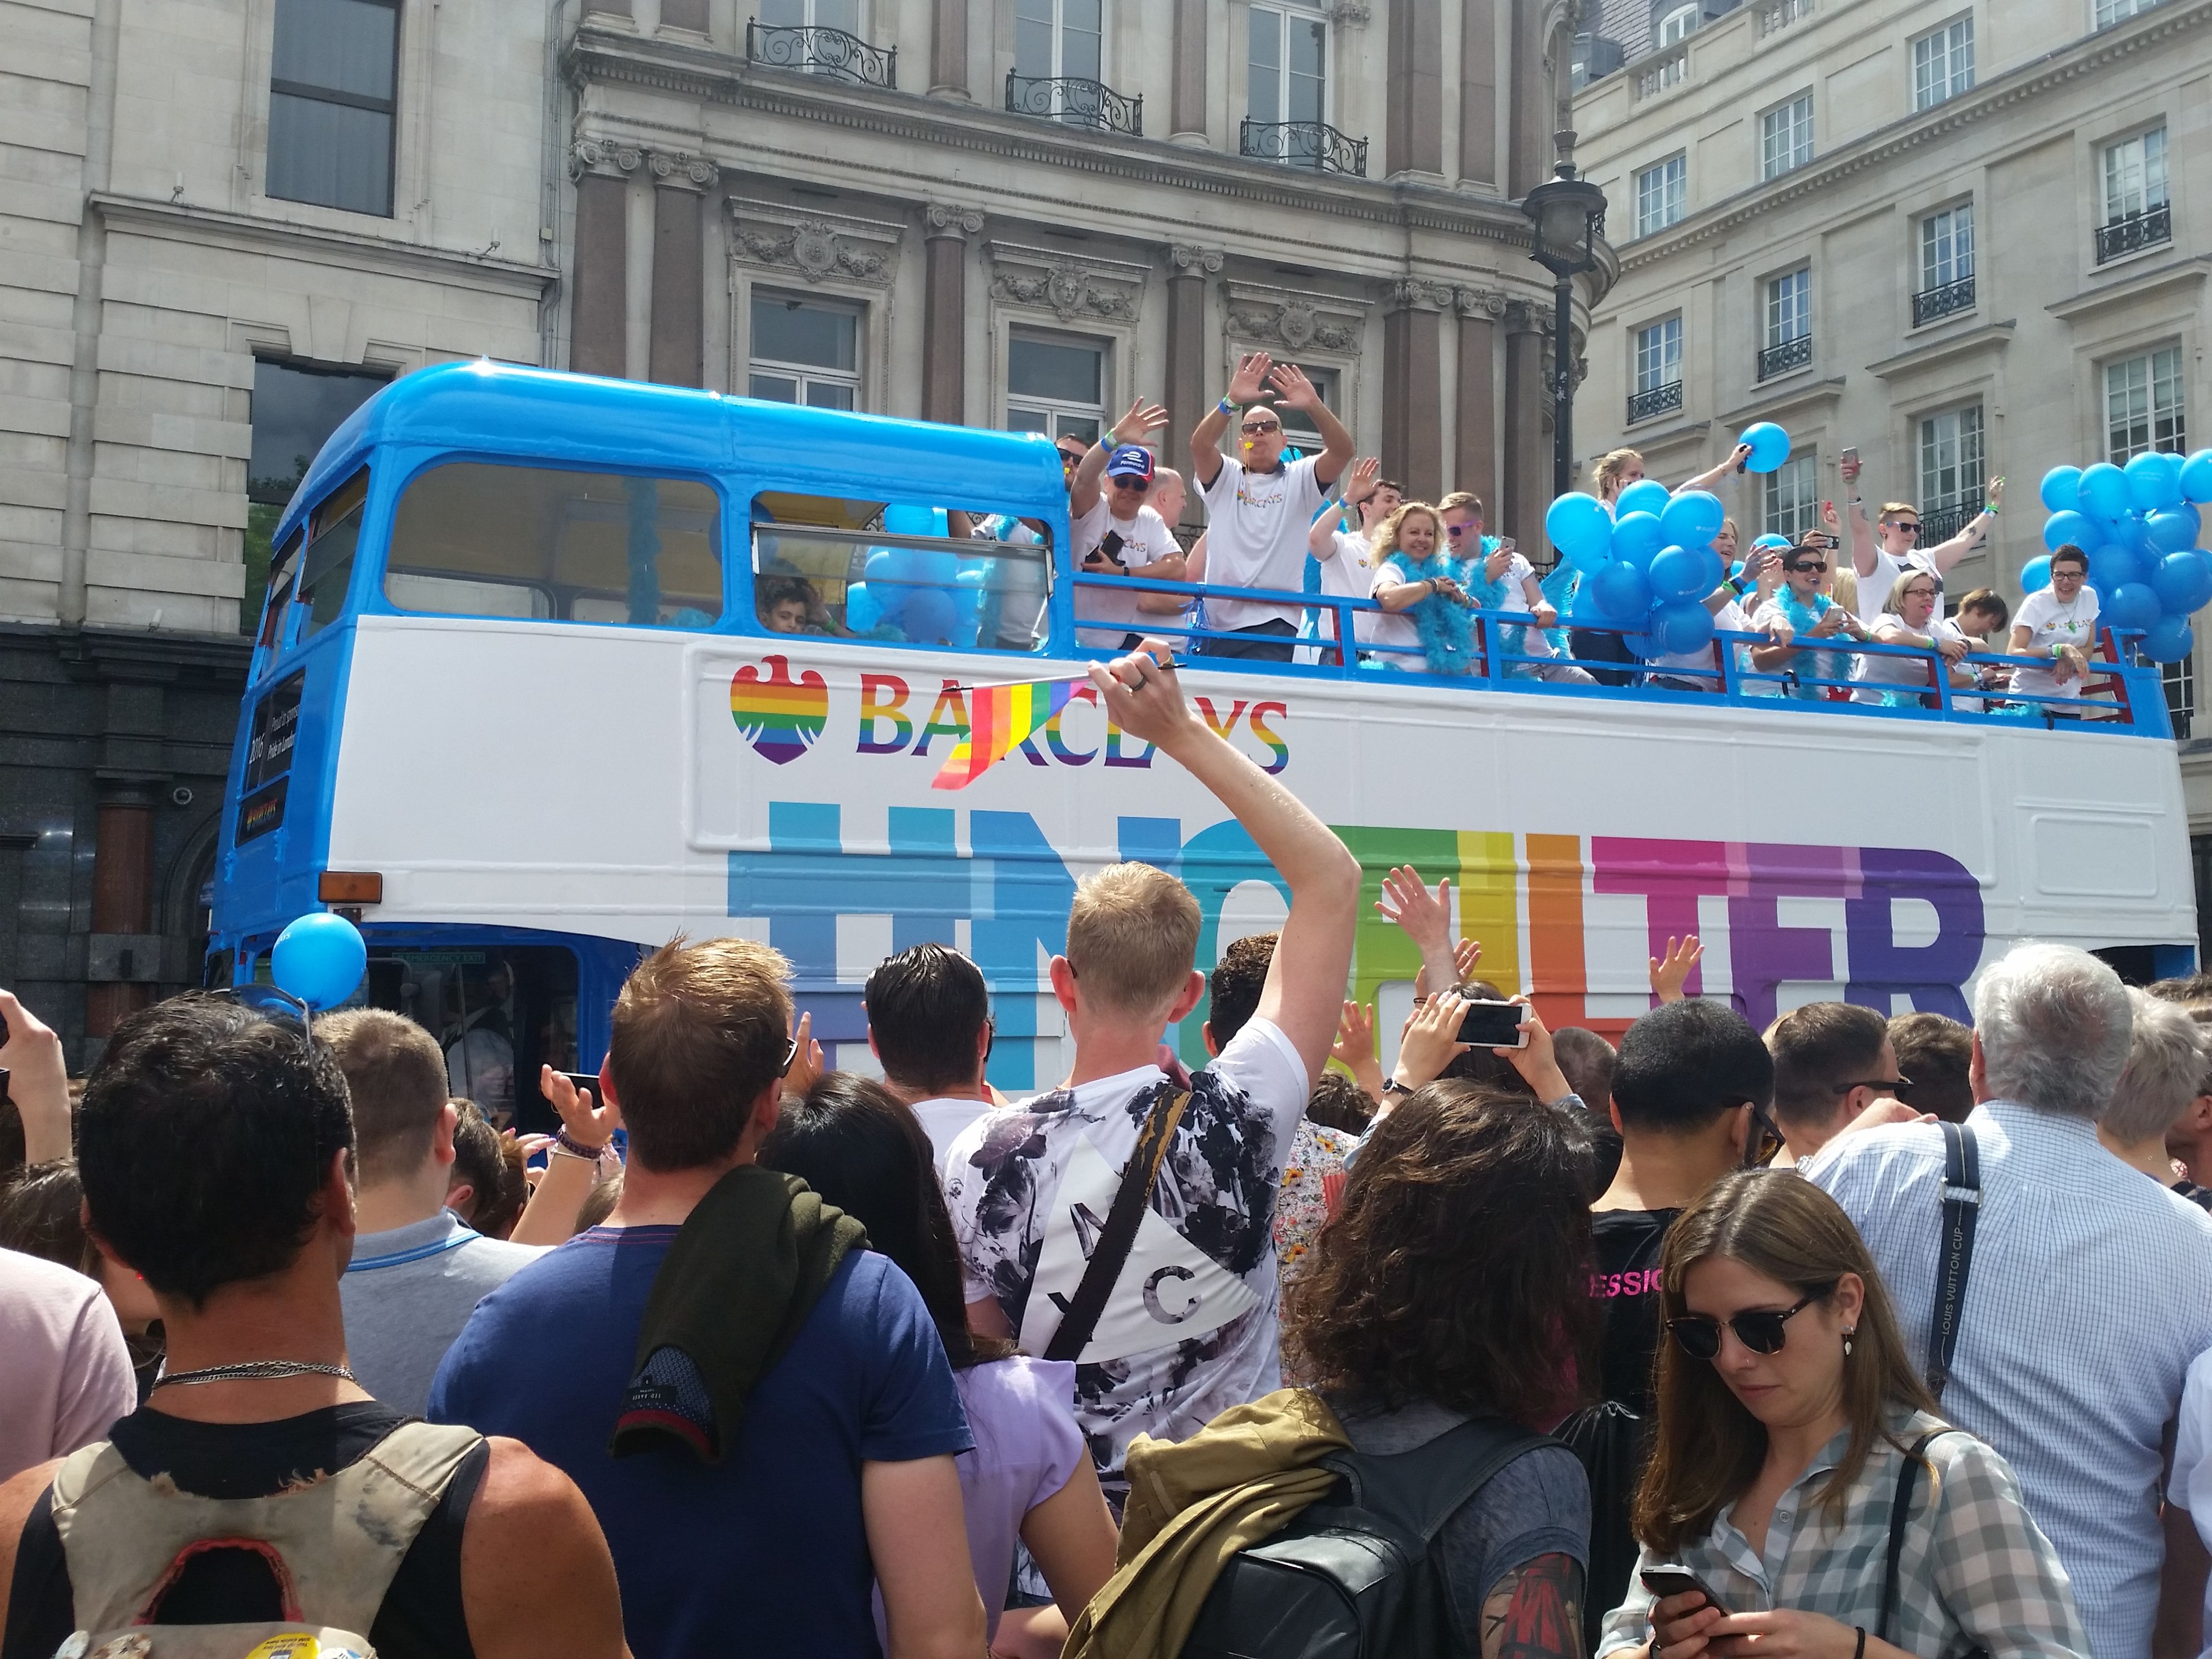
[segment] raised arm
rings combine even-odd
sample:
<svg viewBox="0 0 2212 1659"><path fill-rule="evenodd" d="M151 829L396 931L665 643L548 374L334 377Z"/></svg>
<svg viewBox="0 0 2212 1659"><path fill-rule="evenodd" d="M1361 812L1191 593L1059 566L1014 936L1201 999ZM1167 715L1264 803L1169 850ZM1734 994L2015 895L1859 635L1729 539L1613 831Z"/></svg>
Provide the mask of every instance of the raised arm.
<svg viewBox="0 0 2212 1659"><path fill-rule="evenodd" d="M68 1159L74 1154L71 1117L63 1045L58 1035L28 1012L12 993L0 989L0 1019L5 1022L5 1041L0 1042L0 1066L9 1073L7 1093L18 1109L23 1132L25 1163L31 1164Z"/></svg>
<svg viewBox="0 0 2212 1659"><path fill-rule="evenodd" d="M1275 366L1268 380L1286 405L1310 415L1324 441L1324 449L1316 462L1315 475L1317 484L1325 490L1334 484L1352 459L1355 446L1351 434L1325 404L1303 369L1292 363Z"/></svg>
<svg viewBox="0 0 2212 1659"><path fill-rule="evenodd" d="M1091 510L1098 501L1105 465L1113 449L1122 445L1147 443L1153 434L1170 422L1169 412L1164 406L1148 404L1139 397L1107 434L1087 450L1070 485L1070 518L1079 518Z"/></svg>
<svg viewBox="0 0 2212 1659"><path fill-rule="evenodd" d="M1747 460L1751 453L1750 445L1739 443L1731 452L1728 458L1712 468L1689 479L1677 488L1677 492L1692 489L1711 489L1716 484L1724 482L1730 471L1740 471L1743 462Z"/></svg>
<svg viewBox="0 0 2212 1659"><path fill-rule="evenodd" d="M1978 547L1994 526L2000 509L2005 479L1999 477L1991 481L1987 490L1987 504L1983 511L1969 520L1960 534L1925 552L1939 575L1946 573L1969 552Z"/></svg>
<svg viewBox="0 0 2212 1659"><path fill-rule="evenodd" d="M1243 357L1224 397L1202 416L1191 431L1189 450L1194 480L1202 491L1211 488L1220 472L1223 458L1218 448L1219 439L1232 418L1239 415L1243 407L1260 399L1273 361L1266 352L1255 352Z"/></svg>
<svg viewBox="0 0 2212 1659"><path fill-rule="evenodd" d="M1322 562L1337 556L1336 536L1340 526L1349 533L1358 528L1357 509L1373 494L1380 472L1379 459L1361 458L1353 463L1340 501L1322 511L1314 520L1309 532L1309 552Z"/></svg>
<svg viewBox="0 0 2212 1659"><path fill-rule="evenodd" d="M1426 985L1442 989L1458 983L1451 927L1451 898L1449 877L1442 878L1432 893L1419 873L1409 866L1387 870L1374 908L1386 920L1400 927L1419 953Z"/></svg>
<svg viewBox="0 0 2212 1659"><path fill-rule="evenodd" d="M561 1118L562 1130L544 1175L535 1188L509 1238L512 1243L547 1246L561 1244L575 1233L578 1214L599 1180L600 1161L571 1150L573 1145L604 1153L620 1123L619 1113L611 1104L598 1106L590 1090L577 1091L565 1074L546 1065L541 1067L540 1089Z"/></svg>
<svg viewBox="0 0 2212 1659"><path fill-rule="evenodd" d="M1875 573L1878 541L1856 488L1863 463L1855 455L1848 455L1839 461L1839 471L1845 490L1854 569L1858 577L1868 578Z"/></svg>
<svg viewBox="0 0 2212 1659"><path fill-rule="evenodd" d="M1305 1063L1308 1087L1323 1067L1338 1030L1357 918L1360 872L1356 860L1334 834L1285 787L1195 715L1183 697L1165 640L1148 639L1140 651L1109 665L1093 665L1089 672L1106 708L1125 732L1158 745L1226 805L1291 889L1291 903L1255 1012L1283 1031Z"/></svg>

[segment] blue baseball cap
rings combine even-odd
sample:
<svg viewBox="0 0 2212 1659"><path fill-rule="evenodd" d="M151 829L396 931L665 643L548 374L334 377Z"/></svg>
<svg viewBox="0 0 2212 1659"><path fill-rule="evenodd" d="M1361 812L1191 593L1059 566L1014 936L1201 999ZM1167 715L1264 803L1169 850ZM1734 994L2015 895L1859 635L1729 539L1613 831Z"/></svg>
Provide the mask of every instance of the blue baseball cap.
<svg viewBox="0 0 2212 1659"><path fill-rule="evenodd" d="M1107 461L1104 471L1109 477L1136 477L1149 481L1153 477L1155 463L1152 452L1139 445L1130 444L1118 447L1113 450Z"/></svg>

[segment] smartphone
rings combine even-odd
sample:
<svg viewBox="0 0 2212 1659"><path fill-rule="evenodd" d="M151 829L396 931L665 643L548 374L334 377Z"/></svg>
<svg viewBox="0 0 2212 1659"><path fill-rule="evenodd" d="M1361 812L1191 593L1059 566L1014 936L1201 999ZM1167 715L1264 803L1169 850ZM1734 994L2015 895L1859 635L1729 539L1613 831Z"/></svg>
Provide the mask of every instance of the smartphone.
<svg viewBox="0 0 2212 1659"><path fill-rule="evenodd" d="M0 1100L9 1099L9 1087L11 1073L8 1068L0 1067Z"/></svg>
<svg viewBox="0 0 2212 1659"><path fill-rule="evenodd" d="M1859 453L1855 445L1843 449L1839 457L1839 465L1857 464L1859 460Z"/></svg>
<svg viewBox="0 0 2212 1659"><path fill-rule="evenodd" d="M1465 1012L1457 1040L1480 1048L1525 1048L1528 1038L1524 1021L1528 1012L1525 1005L1486 1000L1473 1001Z"/></svg>
<svg viewBox="0 0 2212 1659"><path fill-rule="evenodd" d="M1500 550L1508 553L1517 552L1517 540L1511 537L1500 537L1499 541Z"/></svg>
<svg viewBox="0 0 2212 1659"><path fill-rule="evenodd" d="M1733 1611L1697 1574L1686 1567L1675 1565L1661 1565L1640 1569L1638 1576L1644 1587L1657 1599L1693 1591L1703 1596L1707 1604L1727 1614Z"/></svg>
<svg viewBox="0 0 2212 1659"><path fill-rule="evenodd" d="M1126 562L1121 555L1126 540L1118 531L1110 531L1103 538L1093 555L1115 566L1126 568Z"/></svg>
<svg viewBox="0 0 2212 1659"><path fill-rule="evenodd" d="M594 1107L604 1105L604 1091L598 1074L576 1072L563 1072L559 1074L567 1078L580 1097L587 1091Z"/></svg>

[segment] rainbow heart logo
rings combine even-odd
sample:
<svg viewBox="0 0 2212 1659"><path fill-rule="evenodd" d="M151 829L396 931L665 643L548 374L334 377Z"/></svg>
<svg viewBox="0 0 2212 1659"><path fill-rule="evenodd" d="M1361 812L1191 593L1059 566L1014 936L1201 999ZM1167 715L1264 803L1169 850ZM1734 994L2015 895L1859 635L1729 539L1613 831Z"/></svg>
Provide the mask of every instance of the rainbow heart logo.
<svg viewBox="0 0 2212 1659"><path fill-rule="evenodd" d="M819 737L826 724L829 701L826 684L819 672L807 669L794 681L787 658L773 654L763 659L760 669L748 665L737 672L731 684L731 708L734 722L759 754L775 764L782 765L801 756Z"/></svg>

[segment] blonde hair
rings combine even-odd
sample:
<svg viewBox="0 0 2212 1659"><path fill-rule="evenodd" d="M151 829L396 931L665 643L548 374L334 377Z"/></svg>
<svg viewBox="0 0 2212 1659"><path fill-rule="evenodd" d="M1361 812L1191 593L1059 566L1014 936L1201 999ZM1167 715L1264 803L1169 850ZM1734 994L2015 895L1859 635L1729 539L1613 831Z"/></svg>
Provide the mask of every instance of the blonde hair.
<svg viewBox="0 0 2212 1659"><path fill-rule="evenodd" d="M1480 497L1469 491L1455 491L1443 497L1436 505L1437 514L1456 510L1468 510L1481 518L1484 514L1484 506Z"/></svg>
<svg viewBox="0 0 2212 1659"><path fill-rule="evenodd" d="M1378 561L1397 549L1401 522L1410 514L1419 514L1429 517L1438 539L1442 539L1440 509L1423 501L1402 501L1401 505L1377 525L1370 538L1370 556Z"/></svg>
<svg viewBox="0 0 2212 1659"><path fill-rule="evenodd" d="M1935 581L1936 585L1933 596L1940 606L1942 596L1942 580L1927 569L1916 567L1907 567L1894 581L1884 603L1883 610L1887 613L1902 617L1902 607L1909 584L1917 580L1926 579Z"/></svg>
<svg viewBox="0 0 2212 1659"><path fill-rule="evenodd" d="M1889 501L1882 505L1879 522L1888 525L1902 514L1912 514L1917 519L1919 509L1911 503L1899 501Z"/></svg>
<svg viewBox="0 0 2212 1659"><path fill-rule="evenodd" d="M1632 462L1641 466L1644 458L1634 449L1622 448L1608 453L1594 464L1593 476L1601 499L1609 499L1618 493L1621 477Z"/></svg>
<svg viewBox="0 0 2212 1659"><path fill-rule="evenodd" d="M1066 957L1088 999L1123 1013L1149 1017L1164 1012L1182 990L1193 969L1201 918L1197 900L1180 880L1149 865L1124 861L1086 876L1078 885L1068 918Z"/></svg>

